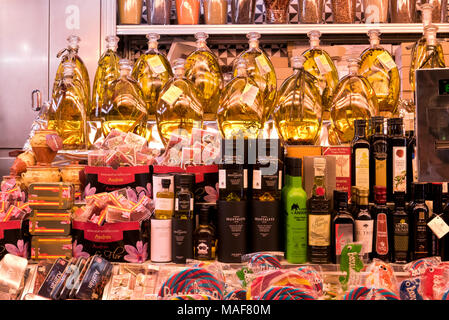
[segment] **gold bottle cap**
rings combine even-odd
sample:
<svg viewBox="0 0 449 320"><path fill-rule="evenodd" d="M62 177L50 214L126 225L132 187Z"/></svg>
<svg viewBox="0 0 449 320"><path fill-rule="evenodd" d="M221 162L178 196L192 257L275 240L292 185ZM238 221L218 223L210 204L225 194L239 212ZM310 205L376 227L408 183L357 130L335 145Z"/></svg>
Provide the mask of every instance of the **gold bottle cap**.
<svg viewBox="0 0 449 320"><path fill-rule="evenodd" d="M111 50L116 51L118 47L118 43L120 40L120 38L116 36L110 35L105 38L106 42L107 43L106 48Z"/></svg>

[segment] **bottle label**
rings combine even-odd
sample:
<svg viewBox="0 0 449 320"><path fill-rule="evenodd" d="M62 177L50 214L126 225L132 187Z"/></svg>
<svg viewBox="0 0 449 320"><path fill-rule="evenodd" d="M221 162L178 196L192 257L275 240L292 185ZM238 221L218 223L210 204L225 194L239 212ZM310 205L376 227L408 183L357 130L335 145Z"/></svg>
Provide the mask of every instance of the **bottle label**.
<svg viewBox="0 0 449 320"><path fill-rule="evenodd" d="M240 101L245 104L250 108L257 113L260 118L263 114L263 110L256 105L254 103L257 96L259 92L259 88L248 83L247 83L240 97Z"/></svg>
<svg viewBox="0 0 449 320"><path fill-rule="evenodd" d="M244 169L243 172L241 170L223 169L219 169L219 189L240 190L247 187L247 169Z"/></svg>
<svg viewBox="0 0 449 320"><path fill-rule="evenodd" d="M335 224L335 245L336 255L341 255L341 253L344 247L349 243L353 242L353 225L351 224Z"/></svg>
<svg viewBox="0 0 449 320"><path fill-rule="evenodd" d="M194 246L195 254L195 258L199 259L208 260L212 259L212 254L213 240L211 239L196 239L195 242L195 248Z"/></svg>
<svg viewBox="0 0 449 320"><path fill-rule="evenodd" d="M406 169L407 171L406 164L406 147L403 146L399 147L393 147L393 182L392 180L393 187L393 192L401 191L406 192Z"/></svg>
<svg viewBox="0 0 449 320"><path fill-rule="evenodd" d="M356 220L355 223L355 236L356 242L361 242L362 244L362 254L371 253L372 251L372 247L373 231L374 221L372 220Z"/></svg>
<svg viewBox="0 0 449 320"><path fill-rule="evenodd" d="M248 188L248 173L247 169L244 169L243 172L243 188L246 189Z"/></svg>
<svg viewBox="0 0 449 320"><path fill-rule="evenodd" d="M267 59L264 54L261 54L255 58L255 60L261 74L263 75L267 73L271 72L271 69L267 60Z"/></svg>
<svg viewBox="0 0 449 320"><path fill-rule="evenodd" d="M165 101L167 104L172 105L176 102L179 97L183 92L183 90L179 88L174 85L171 85L169 89L161 96L161 99Z"/></svg>
<svg viewBox="0 0 449 320"><path fill-rule="evenodd" d="M308 242L310 246L329 246L331 237L330 232L331 215L319 215L309 214L308 219L309 217L309 223Z"/></svg>
<svg viewBox="0 0 449 320"><path fill-rule="evenodd" d="M253 189L258 189L258 190L262 189L262 184L261 171L259 170L254 170L253 173Z"/></svg>
<svg viewBox="0 0 449 320"><path fill-rule="evenodd" d="M428 253L428 233L426 219L426 212L422 210L419 211L414 214L418 216L418 220L415 225L415 230L416 234L414 238L415 238L415 254L421 255L427 255Z"/></svg>
<svg viewBox="0 0 449 320"><path fill-rule="evenodd" d="M219 172L219 189L226 189L226 170L222 169L220 169Z"/></svg>
<svg viewBox="0 0 449 320"><path fill-rule="evenodd" d="M377 215L376 228L376 238L375 249L377 254L380 255L384 255L388 254L389 251L388 236L387 215L384 213L380 213Z"/></svg>
<svg viewBox="0 0 449 320"><path fill-rule="evenodd" d="M416 150L416 146L415 146L411 155L412 159L412 166L413 178L413 182L418 182L418 168L417 163Z"/></svg>
<svg viewBox="0 0 449 320"><path fill-rule="evenodd" d="M387 187L387 175L386 171L387 167L387 160L385 159L383 160L375 159L375 185Z"/></svg>
<svg viewBox="0 0 449 320"><path fill-rule="evenodd" d="M307 236L308 232L307 227L307 210L305 207L301 207L301 204L293 203L290 207L287 216L287 220L286 227L287 231L286 242L286 249L287 247L286 256L287 260L296 263L305 263L307 260Z"/></svg>
<svg viewBox="0 0 449 320"><path fill-rule="evenodd" d="M278 186L278 190L281 190L282 188L282 172L280 169L279 173Z"/></svg>
<svg viewBox="0 0 449 320"><path fill-rule="evenodd" d="M155 210L172 211L173 211L174 207L174 199L172 198L157 198L155 202Z"/></svg>
<svg viewBox="0 0 449 320"><path fill-rule="evenodd" d="M369 188L369 149L367 148L359 148L355 150L355 185L358 187L365 187Z"/></svg>
<svg viewBox="0 0 449 320"><path fill-rule="evenodd" d="M406 254L408 250L409 232L409 225L405 218L400 218L394 217L394 243L395 257L404 260L406 259ZM398 253L401 252L402 254ZM405 252L405 257L404 255Z"/></svg>
<svg viewBox="0 0 449 320"><path fill-rule="evenodd" d="M332 69L325 55L320 55L314 58L314 59L317 66L321 74L326 74L332 71Z"/></svg>
<svg viewBox="0 0 449 320"><path fill-rule="evenodd" d="M184 197L180 198L176 198L175 201L175 211L182 211L184 212L193 211L193 209L194 199L190 197Z"/></svg>
<svg viewBox="0 0 449 320"><path fill-rule="evenodd" d="M165 67L160 58L159 55L156 55L152 57L148 60L151 70L155 73L158 74L162 73L166 71Z"/></svg>
<svg viewBox="0 0 449 320"><path fill-rule="evenodd" d="M172 220L161 220L151 219L151 260L155 262L167 262L171 261L172 257L171 255L172 251Z"/></svg>
<svg viewBox="0 0 449 320"><path fill-rule="evenodd" d="M278 174L272 175L262 175L262 171L260 170L254 170L253 173L253 189L259 190L270 191L276 191L277 188L279 188L279 181L278 183L279 178Z"/></svg>
<svg viewBox="0 0 449 320"><path fill-rule="evenodd" d="M394 68L398 66L396 64L394 61L391 56L388 52L384 51L384 52L378 55L377 58L379 61L387 71L389 71Z"/></svg>
<svg viewBox="0 0 449 320"><path fill-rule="evenodd" d="M449 227L446 223L440 216L437 216L431 220L428 224L429 227L436 236L440 239L446 235L449 231Z"/></svg>

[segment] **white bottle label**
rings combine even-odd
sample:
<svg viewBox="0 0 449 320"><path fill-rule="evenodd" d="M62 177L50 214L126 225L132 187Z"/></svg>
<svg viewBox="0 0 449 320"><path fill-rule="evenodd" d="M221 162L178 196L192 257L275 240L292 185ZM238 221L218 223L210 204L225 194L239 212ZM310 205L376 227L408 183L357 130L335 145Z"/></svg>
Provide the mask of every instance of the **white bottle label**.
<svg viewBox="0 0 449 320"><path fill-rule="evenodd" d="M183 92L183 90L179 88L174 85L172 85L161 97L162 101L163 100L170 105L173 105L179 97Z"/></svg>
<svg viewBox="0 0 449 320"><path fill-rule="evenodd" d="M365 187L369 188L369 149L367 148L358 148L355 152L355 172L356 178L355 185L358 187Z"/></svg>
<svg viewBox="0 0 449 320"><path fill-rule="evenodd" d="M171 219L163 220L151 219L151 260L155 262L167 262L171 261L172 257L171 252L172 252L171 248L172 244L171 237L172 231L172 223Z"/></svg>
<svg viewBox="0 0 449 320"><path fill-rule="evenodd" d="M396 64L394 61L391 56L388 52L384 51L384 52L377 56L377 58L379 61L387 71L389 71L394 68L398 66Z"/></svg>
<svg viewBox="0 0 449 320"><path fill-rule="evenodd" d="M148 60L151 69L154 73L159 74L165 72L166 70L159 56L160 55L155 55Z"/></svg>
<svg viewBox="0 0 449 320"><path fill-rule="evenodd" d="M219 189L226 189L226 170L222 169L220 169L219 172Z"/></svg>
<svg viewBox="0 0 449 320"><path fill-rule="evenodd" d="M255 58L255 60L261 74L263 75L270 72L271 70L271 69L267 60L267 59L264 54L261 54Z"/></svg>
<svg viewBox="0 0 449 320"><path fill-rule="evenodd" d="M253 173L253 189L257 189L260 190L261 188L262 181L261 176L261 171L259 170L254 170Z"/></svg>
<svg viewBox="0 0 449 320"><path fill-rule="evenodd" d="M244 176L244 188L245 190L248 186L248 180L247 169L245 169L243 170Z"/></svg>
<svg viewBox="0 0 449 320"><path fill-rule="evenodd" d="M407 166L406 159L406 146L400 147L393 147L393 182L392 180L393 187L393 192L400 191L406 192L406 169L407 171L406 164Z"/></svg>
<svg viewBox="0 0 449 320"><path fill-rule="evenodd" d="M245 104L254 111L260 116L262 116L263 110L259 110L259 108L257 108L257 105L254 105L255 100L259 91L259 88L248 83L247 83L240 97L240 101Z"/></svg>
<svg viewBox="0 0 449 320"><path fill-rule="evenodd" d="M281 190L282 188L282 172L283 171L279 170L279 174L278 185L278 189Z"/></svg>
<svg viewBox="0 0 449 320"><path fill-rule="evenodd" d="M332 69L328 61L327 60L326 56L322 55L320 55L314 58L314 59L321 74L326 74L332 71Z"/></svg>
<svg viewBox="0 0 449 320"><path fill-rule="evenodd" d="M372 220L356 220L355 223L355 241L357 242L361 242L362 244L362 252L363 254L372 252L373 236L373 231L374 221Z"/></svg>
<svg viewBox="0 0 449 320"><path fill-rule="evenodd" d="M167 198L157 198L155 202L155 210L173 211L174 207L174 200L172 197L171 199Z"/></svg>
<svg viewBox="0 0 449 320"><path fill-rule="evenodd" d="M308 235L308 239L309 245L314 246L329 246L331 241L331 215L317 215L309 214L308 217L309 230Z"/></svg>

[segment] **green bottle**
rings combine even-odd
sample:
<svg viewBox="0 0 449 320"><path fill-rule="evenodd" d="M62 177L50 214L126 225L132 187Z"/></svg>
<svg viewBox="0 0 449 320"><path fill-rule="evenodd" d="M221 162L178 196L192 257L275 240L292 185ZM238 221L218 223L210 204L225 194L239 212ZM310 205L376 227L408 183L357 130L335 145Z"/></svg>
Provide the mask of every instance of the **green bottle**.
<svg viewBox="0 0 449 320"><path fill-rule="evenodd" d="M285 216L286 226L286 260L290 263L307 263L307 257L307 195L305 191L302 187L302 177L301 173L302 163L302 159L287 157L286 160L286 166L285 185L282 191L282 199Z"/></svg>

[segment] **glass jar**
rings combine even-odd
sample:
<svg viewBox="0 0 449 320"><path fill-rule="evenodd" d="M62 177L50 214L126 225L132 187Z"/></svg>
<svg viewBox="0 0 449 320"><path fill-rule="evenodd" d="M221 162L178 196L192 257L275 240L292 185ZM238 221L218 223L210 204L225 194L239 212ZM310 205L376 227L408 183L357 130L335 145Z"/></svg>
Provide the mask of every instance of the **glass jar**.
<svg viewBox="0 0 449 320"><path fill-rule="evenodd" d="M391 23L415 23L416 19L416 0L390 0L390 13Z"/></svg>
<svg viewBox="0 0 449 320"><path fill-rule="evenodd" d="M171 13L172 1L170 0L146 0L147 10L147 20L148 24L155 25L170 25L170 17Z"/></svg>
<svg viewBox="0 0 449 320"><path fill-rule="evenodd" d="M231 0L231 10L232 24L254 24L255 16L256 0Z"/></svg>
<svg viewBox="0 0 449 320"><path fill-rule="evenodd" d="M355 23L356 11L356 6L357 0L331 0L331 6L333 17L333 23L338 24Z"/></svg>
<svg viewBox="0 0 449 320"><path fill-rule="evenodd" d="M363 7L364 13L365 23L369 24L372 23L387 23L388 21L389 4L389 0L363 0Z"/></svg>
<svg viewBox="0 0 449 320"><path fill-rule="evenodd" d="M206 24L227 24L228 0L203 0L204 8L204 16Z"/></svg>
<svg viewBox="0 0 449 320"><path fill-rule="evenodd" d="M448 12L447 9L448 1L446 0L424 0L426 1L422 1L422 3L427 3L432 5L433 6L432 15L432 22L435 23L443 23L447 21Z"/></svg>
<svg viewBox="0 0 449 320"><path fill-rule="evenodd" d="M324 0L299 0L299 22L305 24L316 24L323 23L324 4Z"/></svg>
<svg viewBox="0 0 449 320"><path fill-rule="evenodd" d="M289 17L288 12L290 0L264 0L265 8L266 8L265 13L265 22L273 24L285 24L289 22Z"/></svg>
<svg viewBox="0 0 449 320"><path fill-rule="evenodd" d="M200 0L176 0L177 21L179 25L193 25L199 23L200 9Z"/></svg>
<svg viewBox="0 0 449 320"><path fill-rule="evenodd" d="M141 23L143 4L143 0L118 0L119 18L119 24L139 24Z"/></svg>

